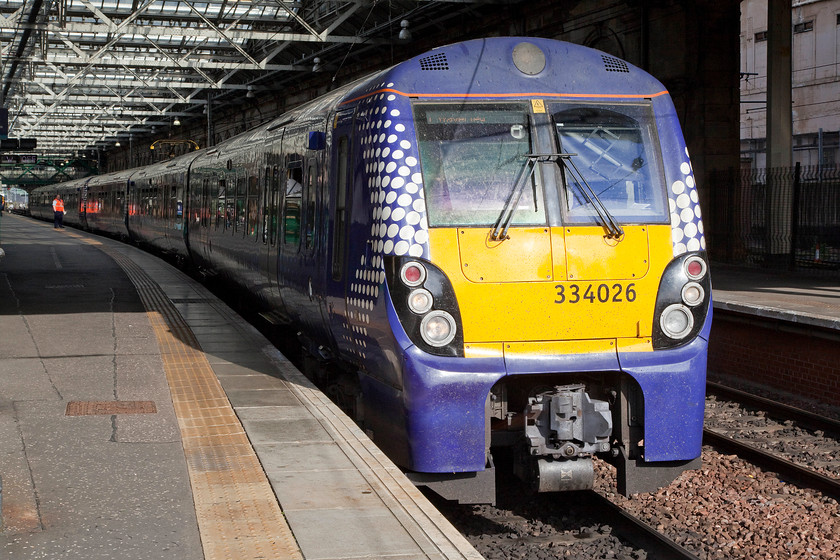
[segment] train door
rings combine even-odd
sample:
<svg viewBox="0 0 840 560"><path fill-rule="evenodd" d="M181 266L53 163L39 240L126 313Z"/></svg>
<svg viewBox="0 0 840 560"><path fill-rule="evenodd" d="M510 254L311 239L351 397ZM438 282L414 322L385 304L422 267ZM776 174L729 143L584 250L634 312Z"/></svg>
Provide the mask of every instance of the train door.
<svg viewBox="0 0 840 560"><path fill-rule="evenodd" d="M303 191L302 252L303 268L306 272L306 295L308 299L308 315L311 319L314 330L321 331L325 325L325 318L322 312L323 307L326 272L328 268L322 255L324 250L323 236L325 227L324 220L325 213L324 179L322 171L323 167L323 152L308 153L306 160Z"/></svg>
<svg viewBox="0 0 840 560"><path fill-rule="evenodd" d="M321 239L324 229L322 219L325 214L322 208L323 200L323 162L324 158L323 131L314 129L311 125L286 132L283 141L283 151L287 153L285 197L283 208L282 244L280 255L281 294L284 301L289 303L289 309L305 326L307 332L323 332L325 327L319 302L323 295L325 272L328 268L321 255L324 245Z"/></svg>
<svg viewBox="0 0 840 560"><path fill-rule="evenodd" d="M127 184L126 194L125 198L126 202L124 210L124 216L126 228L130 237L134 239L137 235L137 224L139 204L139 191L137 181L131 179ZM142 180L138 177L138 181Z"/></svg>
<svg viewBox="0 0 840 560"><path fill-rule="evenodd" d="M79 205L79 222L82 228L88 229L87 216L87 210L88 200L90 196L88 184L90 180L86 180L80 188Z"/></svg>
<svg viewBox="0 0 840 560"><path fill-rule="evenodd" d="M263 180L264 184L262 195L263 213L262 241L263 245L262 256L260 266L266 276L268 285L268 297L273 312L271 317L266 317L272 322L282 322L284 313L282 309L278 284L278 258L280 238L280 210L283 196L282 181L283 169L273 157L267 157Z"/></svg>
<svg viewBox="0 0 840 560"><path fill-rule="evenodd" d="M216 192L215 185L212 185L212 181L210 177L206 177L201 182L200 206L198 209L198 214L194 217L198 230L204 259L209 263L211 259L209 241L210 232L209 229L212 212L212 206L215 206Z"/></svg>
<svg viewBox="0 0 840 560"><path fill-rule="evenodd" d="M203 184L206 180L206 175L200 174L195 175L187 173L185 180L187 187L185 195L186 205L183 209L183 232L187 251L199 259L204 258L204 254L196 254L196 248L191 243L201 244L202 240L198 219L201 210L201 197L203 190Z"/></svg>
<svg viewBox="0 0 840 560"><path fill-rule="evenodd" d="M326 284L323 314L327 317L334 343L345 338L351 338L350 327L347 322L346 285L348 281L347 266L347 241L349 233L349 200L351 200L352 156L352 140L355 108L337 112L330 121L333 125L333 130L327 135L328 171L328 185L332 228L325 237L327 247L324 253L329 265Z"/></svg>

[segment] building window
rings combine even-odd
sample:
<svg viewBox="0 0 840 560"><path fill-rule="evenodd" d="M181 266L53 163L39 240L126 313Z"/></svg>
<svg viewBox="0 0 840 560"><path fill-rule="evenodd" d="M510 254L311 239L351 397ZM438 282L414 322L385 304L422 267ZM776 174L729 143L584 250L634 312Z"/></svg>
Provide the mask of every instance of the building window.
<svg viewBox="0 0 840 560"><path fill-rule="evenodd" d="M767 31L762 31L755 33L754 37L755 41L756 42L760 42L767 41Z"/></svg>
<svg viewBox="0 0 840 560"><path fill-rule="evenodd" d="M813 20L809 20L795 24L793 28L794 33L801 33L808 32L813 30Z"/></svg>

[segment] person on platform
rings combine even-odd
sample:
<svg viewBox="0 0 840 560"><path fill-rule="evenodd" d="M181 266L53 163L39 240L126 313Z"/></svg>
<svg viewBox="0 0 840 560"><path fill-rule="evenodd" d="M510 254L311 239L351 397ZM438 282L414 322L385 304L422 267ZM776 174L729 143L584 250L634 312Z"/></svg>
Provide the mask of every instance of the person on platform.
<svg viewBox="0 0 840 560"><path fill-rule="evenodd" d="M54 212L54 229L64 228L63 223L63 217L65 213L64 204L60 194L57 194L55 198L52 203Z"/></svg>

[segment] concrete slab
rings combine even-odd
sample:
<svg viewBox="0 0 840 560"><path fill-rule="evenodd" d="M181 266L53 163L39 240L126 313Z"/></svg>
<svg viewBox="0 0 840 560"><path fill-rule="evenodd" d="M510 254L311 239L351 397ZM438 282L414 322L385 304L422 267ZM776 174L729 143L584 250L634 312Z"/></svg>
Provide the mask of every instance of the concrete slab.
<svg viewBox="0 0 840 560"><path fill-rule="evenodd" d="M280 389L287 390L286 383L278 378L264 375L219 375L217 376L228 394L232 391L251 390L263 390ZM286 402L277 404L283 405Z"/></svg>
<svg viewBox="0 0 840 560"><path fill-rule="evenodd" d="M306 471L303 477L300 471L267 471L268 476L285 511L321 509L362 509L373 511L380 508L387 512L387 508L362 475L352 468L342 470ZM348 460L348 467L352 467Z"/></svg>
<svg viewBox="0 0 840 560"><path fill-rule="evenodd" d="M31 335L28 324L23 316L18 315L16 310L9 310L15 314L11 315L4 315L0 316L0 331L3 335L0 339L0 355L9 358L20 358L39 357L39 352L34 340ZM6 296L8 302L12 302L14 296L8 294L4 295L0 294L0 300ZM3 285L4 275L0 275L0 286ZM0 310L2 310L3 305L0 305Z"/></svg>
<svg viewBox="0 0 840 560"><path fill-rule="evenodd" d="M334 470L342 468L354 468L348 457L335 442L293 442L285 443L255 444L254 446L261 458L267 475L277 477L285 473L296 473L321 470Z"/></svg>
<svg viewBox="0 0 840 560"><path fill-rule="evenodd" d="M390 555L398 556L408 550L416 550L417 543L391 514L378 509L371 510L357 509L350 510L326 509L284 510L290 525L302 549L307 551L306 560L325 560L359 558L364 558L370 550L378 551L377 558L386 558ZM329 538L325 538L324 527L329 527Z"/></svg>
<svg viewBox="0 0 840 560"><path fill-rule="evenodd" d="M307 418L311 418L311 412L301 404L289 406L282 406L238 407L235 409L238 416L243 423L246 422L264 420L295 420Z"/></svg>
<svg viewBox="0 0 840 560"><path fill-rule="evenodd" d="M4 398L14 401L42 399L47 400L61 398L60 394L50 378L43 361L37 358L22 358L4 357L0 362L0 394Z"/></svg>
<svg viewBox="0 0 840 560"><path fill-rule="evenodd" d="M313 418L298 419L256 420L242 420L251 441L253 445L288 442L314 442L331 443L333 440L323 427L319 421Z"/></svg>
<svg viewBox="0 0 840 560"><path fill-rule="evenodd" d="M277 370L274 365L267 361L262 361L251 364L243 364L217 361L210 363L218 376L227 376L242 375L246 376L253 375L277 375Z"/></svg>
<svg viewBox="0 0 840 560"><path fill-rule="evenodd" d="M116 374L112 347L111 355L91 355L76 357L52 357L43 361L49 376L61 396L65 401L76 400L115 400L115 378Z"/></svg>

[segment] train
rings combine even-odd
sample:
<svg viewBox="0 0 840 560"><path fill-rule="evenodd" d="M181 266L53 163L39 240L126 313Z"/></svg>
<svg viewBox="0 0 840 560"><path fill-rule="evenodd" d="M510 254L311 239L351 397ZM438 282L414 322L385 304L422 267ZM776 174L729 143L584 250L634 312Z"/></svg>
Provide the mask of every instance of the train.
<svg viewBox="0 0 840 560"><path fill-rule="evenodd" d="M375 442L411 479L448 499L474 503L494 503L496 463L502 456L536 492L590 489L595 482L595 458L614 464L619 493L652 492L700 465L708 336L711 323L711 284L698 189L675 107L665 87L648 73L615 56L576 44L541 38L495 36L440 47L343 86L222 143L147 166L36 188L30 197L31 215L52 221L52 198L64 196L67 224L144 244L250 295L262 317L293 332L303 353L305 372L321 381Z"/></svg>

